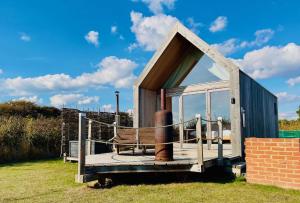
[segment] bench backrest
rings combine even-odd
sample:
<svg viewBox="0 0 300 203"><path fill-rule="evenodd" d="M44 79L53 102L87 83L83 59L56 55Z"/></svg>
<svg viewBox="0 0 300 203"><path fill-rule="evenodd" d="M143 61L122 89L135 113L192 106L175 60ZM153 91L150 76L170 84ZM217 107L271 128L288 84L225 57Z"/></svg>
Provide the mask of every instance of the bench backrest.
<svg viewBox="0 0 300 203"><path fill-rule="evenodd" d="M118 129L117 134L116 140L117 139L118 140L125 140L136 141L136 130L134 129Z"/></svg>
<svg viewBox="0 0 300 203"><path fill-rule="evenodd" d="M139 139L141 144L155 144L155 129L153 128L142 128L140 129L139 130Z"/></svg>
<svg viewBox="0 0 300 203"><path fill-rule="evenodd" d="M139 142L142 144L155 144L155 129L153 128L140 128L138 134L139 132ZM116 139L119 140L136 141L136 129L118 129L118 131Z"/></svg>

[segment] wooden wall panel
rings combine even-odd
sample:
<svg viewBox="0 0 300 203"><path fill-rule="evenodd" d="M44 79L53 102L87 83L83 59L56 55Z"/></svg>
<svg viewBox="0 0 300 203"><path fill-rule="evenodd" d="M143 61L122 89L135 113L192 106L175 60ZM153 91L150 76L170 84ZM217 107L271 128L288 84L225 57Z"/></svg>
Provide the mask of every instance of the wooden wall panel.
<svg viewBox="0 0 300 203"><path fill-rule="evenodd" d="M156 112L157 108L157 96L156 91L153 91L145 89L140 88L139 93L139 127L150 127L154 126L154 113Z"/></svg>
<svg viewBox="0 0 300 203"><path fill-rule="evenodd" d="M241 126L243 138L247 137L251 137L270 138L278 137L278 122L277 97L275 96L263 87L250 77L241 71L240 72L240 101L241 109L245 109L245 127Z"/></svg>

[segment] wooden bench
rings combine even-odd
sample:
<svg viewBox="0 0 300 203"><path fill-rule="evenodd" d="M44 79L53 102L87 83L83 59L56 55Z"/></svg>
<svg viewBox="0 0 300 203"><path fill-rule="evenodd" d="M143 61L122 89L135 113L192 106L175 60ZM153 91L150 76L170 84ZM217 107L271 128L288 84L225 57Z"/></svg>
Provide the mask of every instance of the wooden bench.
<svg viewBox="0 0 300 203"><path fill-rule="evenodd" d="M143 153L146 153L146 149L153 149L155 146L155 129L153 128L143 128L139 129L139 145L142 146L143 150Z"/></svg>
<svg viewBox="0 0 300 203"><path fill-rule="evenodd" d="M143 153L146 153L147 148L150 149L150 148L154 148L155 144L155 129L153 128L140 128L138 134L138 139L137 141L136 129L118 129L117 137L114 140L118 155L120 152L120 150L126 150L131 149L133 152L134 155L134 150L137 144L138 143L143 149Z"/></svg>
<svg viewBox="0 0 300 203"><path fill-rule="evenodd" d="M124 150L132 149L134 155L134 150L136 146L137 142L136 137L136 130L134 129L118 129L116 138L114 140L115 146L117 150L117 154L119 154L121 149Z"/></svg>

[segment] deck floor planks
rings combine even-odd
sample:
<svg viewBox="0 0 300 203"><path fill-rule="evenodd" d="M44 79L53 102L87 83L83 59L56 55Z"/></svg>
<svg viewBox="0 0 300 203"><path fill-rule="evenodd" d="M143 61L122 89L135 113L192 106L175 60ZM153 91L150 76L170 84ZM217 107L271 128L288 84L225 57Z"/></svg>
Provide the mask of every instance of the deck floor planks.
<svg viewBox="0 0 300 203"><path fill-rule="evenodd" d="M154 149L148 149L146 154L142 154L142 151L139 150L132 154L132 151L122 151L119 155L115 152L92 155L86 156L86 166L103 166L134 165L169 165L192 164L197 164L197 144L184 143L183 149L179 149L179 144L174 144L174 152L173 161L165 162L155 161ZM204 144L203 149L204 161L212 160L217 158L217 144L213 144L211 150L208 150L206 144ZM231 144L223 144L223 151L224 157L232 157L232 151Z"/></svg>

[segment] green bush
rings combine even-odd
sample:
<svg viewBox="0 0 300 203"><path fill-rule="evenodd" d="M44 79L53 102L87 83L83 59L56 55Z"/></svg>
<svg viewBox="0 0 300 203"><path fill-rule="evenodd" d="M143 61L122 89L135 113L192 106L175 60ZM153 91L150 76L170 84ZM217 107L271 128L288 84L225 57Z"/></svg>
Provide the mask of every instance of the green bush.
<svg viewBox="0 0 300 203"><path fill-rule="evenodd" d="M29 148L29 147L26 135L24 131L26 124L26 118L18 117L6 117L8 118L1 117L0 120L0 162L12 161L26 159L28 154Z"/></svg>
<svg viewBox="0 0 300 203"><path fill-rule="evenodd" d="M56 118L42 118L34 119L30 118L32 119L28 119L25 130L27 139L28 139L30 146L30 158L40 158L55 157L59 156L60 150L60 119Z"/></svg>
<svg viewBox="0 0 300 203"><path fill-rule="evenodd" d="M3 162L18 161L23 160L55 157L59 156L60 150L60 125L61 121L60 119L61 111L58 109L53 107L39 106L34 103L26 101L11 101L0 104L0 163Z"/></svg>
<svg viewBox="0 0 300 203"><path fill-rule="evenodd" d="M54 157L58 157L60 152L60 122L61 122L59 118L47 118L43 117L35 118L30 118L18 116L0 116L0 162L21 161L19 160L37 159Z"/></svg>
<svg viewBox="0 0 300 203"><path fill-rule="evenodd" d="M42 116L45 117L59 117L61 113L59 109L52 107L43 106L39 106L34 103L26 101L8 101L10 102L0 103L0 116L15 116L30 117L37 118Z"/></svg>
<svg viewBox="0 0 300 203"><path fill-rule="evenodd" d="M282 130L300 130L300 120L279 120L279 129Z"/></svg>

